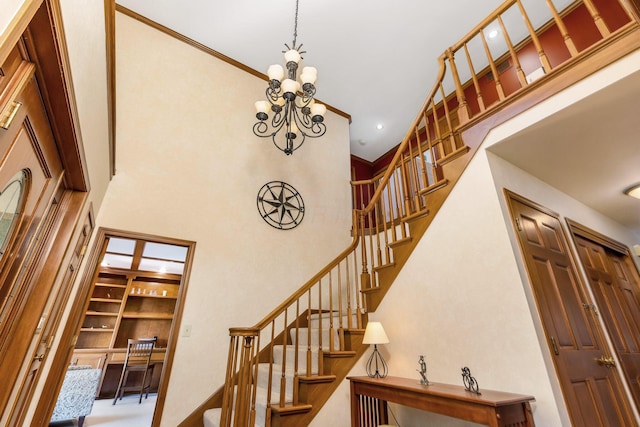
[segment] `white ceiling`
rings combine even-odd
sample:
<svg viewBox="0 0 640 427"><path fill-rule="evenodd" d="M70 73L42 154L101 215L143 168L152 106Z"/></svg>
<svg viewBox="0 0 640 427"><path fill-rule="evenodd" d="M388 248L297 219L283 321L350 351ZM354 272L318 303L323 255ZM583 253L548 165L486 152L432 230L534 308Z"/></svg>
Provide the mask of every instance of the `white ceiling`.
<svg viewBox="0 0 640 427"><path fill-rule="evenodd" d="M552 116L490 148L492 152L576 199L633 230L636 238L640 240L640 201L624 194L624 190L640 182L640 117L638 113L638 98L640 94L640 70L619 81Z"/></svg>
<svg viewBox="0 0 640 427"><path fill-rule="evenodd" d="M393 2L381 0L300 0L297 41L305 49L304 64L318 67L317 99L351 115L350 137L352 154L372 162L399 143L415 118L435 80L438 69L437 58L501 4L502 0L454 0L440 1L408 0ZM640 77L636 76L625 85L617 85L510 139L514 143L493 148L503 157L586 204L630 227L640 236L640 201L622 195L622 189L640 181L640 150L636 135L640 135L640 121L637 114L637 100L640 93ZM283 63L284 43L292 44L296 0L236 0L232 1L194 0L183 2L172 0L116 0L119 4L263 73L271 63ZM523 0L528 10L546 7L543 0ZM553 0L557 8L569 0ZM264 93L256 93L256 100L263 98ZM385 127L381 130L375 129L378 122Z"/></svg>

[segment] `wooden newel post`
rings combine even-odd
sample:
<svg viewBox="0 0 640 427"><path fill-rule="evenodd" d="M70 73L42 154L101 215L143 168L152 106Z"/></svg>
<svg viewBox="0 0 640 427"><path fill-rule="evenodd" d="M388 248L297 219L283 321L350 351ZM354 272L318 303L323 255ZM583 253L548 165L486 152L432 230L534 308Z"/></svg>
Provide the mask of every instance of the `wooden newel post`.
<svg viewBox="0 0 640 427"><path fill-rule="evenodd" d="M253 395L252 390L254 386L252 378L252 360L254 340L255 336L244 336L239 363L238 381L234 421L234 426L241 427L249 425L251 405L250 401Z"/></svg>

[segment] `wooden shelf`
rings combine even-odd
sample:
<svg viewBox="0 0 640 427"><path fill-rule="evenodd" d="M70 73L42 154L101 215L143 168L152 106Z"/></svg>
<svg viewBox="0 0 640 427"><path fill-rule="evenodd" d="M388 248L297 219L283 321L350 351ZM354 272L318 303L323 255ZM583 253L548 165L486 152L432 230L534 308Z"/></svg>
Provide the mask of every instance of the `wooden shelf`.
<svg viewBox="0 0 640 427"><path fill-rule="evenodd" d="M138 294L130 294L129 293L128 298L140 297L145 298L150 298L167 299L171 299L176 300L178 296L173 296L169 295L165 296L161 295Z"/></svg>
<svg viewBox="0 0 640 427"><path fill-rule="evenodd" d="M115 330L112 328L81 328L80 332L112 332Z"/></svg>
<svg viewBox="0 0 640 427"><path fill-rule="evenodd" d="M124 312L121 318L136 319L144 319L165 320L169 320L173 319L173 313L128 313Z"/></svg>
<svg viewBox="0 0 640 427"><path fill-rule="evenodd" d="M87 310L86 315L95 316L104 316L117 317L119 313L115 312L116 313L110 312L102 312L92 311L88 311Z"/></svg>
<svg viewBox="0 0 640 427"><path fill-rule="evenodd" d="M115 303L120 304L122 303L122 299L104 298L91 298L90 301L96 302Z"/></svg>
<svg viewBox="0 0 640 427"><path fill-rule="evenodd" d="M104 283L96 282L95 285L97 287L102 287L121 288L125 288L128 286L125 284L116 284Z"/></svg>

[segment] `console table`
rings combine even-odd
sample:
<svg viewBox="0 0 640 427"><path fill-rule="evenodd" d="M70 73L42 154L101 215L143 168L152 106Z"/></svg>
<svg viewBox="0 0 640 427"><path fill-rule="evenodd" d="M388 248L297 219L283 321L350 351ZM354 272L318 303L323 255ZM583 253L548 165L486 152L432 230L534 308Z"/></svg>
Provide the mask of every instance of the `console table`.
<svg viewBox="0 0 640 427"><path fill-rule="evenodd" d="M413 379L394 377L377 378L363 377L349 377L351 392L351 427L375 427L388 422L387 401L494 427L535 426L529 402L535 400L532 396L489 390L482 390L480 395L465 390L463 386L435 383L428 385L421 385L418 379Z"/></svg>

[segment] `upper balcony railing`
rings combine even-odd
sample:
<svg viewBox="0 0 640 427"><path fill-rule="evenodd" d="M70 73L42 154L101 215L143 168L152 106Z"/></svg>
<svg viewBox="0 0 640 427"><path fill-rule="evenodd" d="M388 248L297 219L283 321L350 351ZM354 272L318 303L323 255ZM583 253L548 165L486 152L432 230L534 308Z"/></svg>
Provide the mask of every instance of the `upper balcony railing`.
<svg viewBox="0 0 640 427"><path fill-rule="evenodd" d="M440 69L437 80L426 101L384 173L371 179L353 182L353 242L339 256L252 328L230 328L231 340L222 408L221 426L247 426L262 418L267 426L273 409L299 404L298 381L323 373L323 354L344 351L344 330L364 328L365 313L370 310L363 295L378 286L376 272L393 263L393 247L409 237L408 221L427 212L428 195L447 185L446 164L469 151L460 134L462 129L495 112L599 49L637 29L637 11L625 0L585 0L569 2L560 0L508 0L439 58Z"/></svg>

